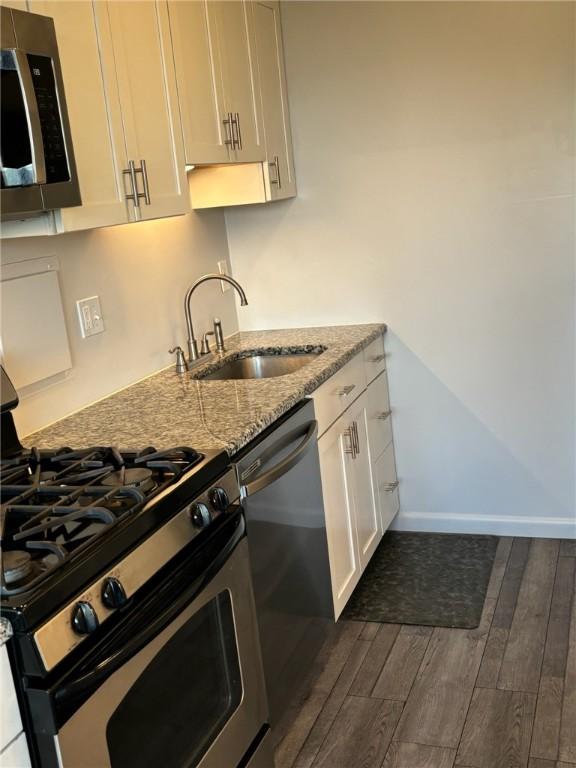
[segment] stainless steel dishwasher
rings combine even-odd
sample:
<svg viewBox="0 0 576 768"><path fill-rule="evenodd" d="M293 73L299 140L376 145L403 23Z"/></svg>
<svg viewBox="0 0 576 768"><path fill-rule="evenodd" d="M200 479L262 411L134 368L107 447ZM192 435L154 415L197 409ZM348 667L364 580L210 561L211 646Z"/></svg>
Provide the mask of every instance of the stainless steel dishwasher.
<svg viewBox="0 0 576 768"><path fill-rule="evenodd" d="M277 725L290 704L303 688L319 648L333 626L333 610L327 542L317 443L317 424L312 400L304 400L252 443L235 459L241 484L245 493L244 501L253 583L272 726Z"/></svg>

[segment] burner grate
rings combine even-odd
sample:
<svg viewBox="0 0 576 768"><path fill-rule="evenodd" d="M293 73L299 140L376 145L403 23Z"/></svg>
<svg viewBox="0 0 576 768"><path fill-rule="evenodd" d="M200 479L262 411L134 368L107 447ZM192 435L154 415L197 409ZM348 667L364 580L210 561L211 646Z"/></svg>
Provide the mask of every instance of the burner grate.
<svg viewBox="0 0 576 768"><path fill-rule="evenodd" d="M149 447L142 451L121 451L115 448L94 447L89 449L75 450L67 448L51 451L29 450L17 457L0 461L0 536L4 552L11 553L7 568L2 571L1 591L3 595L14 595L31 589L52 572L94 545L121 520L140 511L148 501L204 458L193 449L181 447L161 452ZM7 570L9 563L24 557L32 560L29 568Z"/></svg>

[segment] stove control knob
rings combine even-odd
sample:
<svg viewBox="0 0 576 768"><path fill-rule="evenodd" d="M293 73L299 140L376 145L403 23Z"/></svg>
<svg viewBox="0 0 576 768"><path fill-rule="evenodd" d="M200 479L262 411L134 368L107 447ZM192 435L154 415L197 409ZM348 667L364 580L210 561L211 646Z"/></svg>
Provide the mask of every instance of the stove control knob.
<svg viewBox="0 0 576 768"><path fill-rule="evenodd" d="M107 608L112 609L117 609L123 606L127 601L127 596L124 588L118 578L114 577L107 577L104 581L102 586L101 597L102 601Z"/></svg>
<svg viewBox="0 0 576 768"><path fill-rule="evenodd" d="M77 634L86 635L93 633L99 627L99 621L96 613L92 605L86 601L80 601L75 606L72 613L72 625L73 629Z"/></svg>
<svg viewBox="0 0 576 768"><path fill-rule="evenodd" d="M206 504L200 502L192 505L190 509L190 517L194 526L200 529L204 528L210 524L211 520L210 512Z"/></svg>
<svg viewBox="0 0 576 768"><path fill-rule="evenodd" d="M223 488L219 487L215 487L209 491L209 499L211 503L215 510L222 512L226 511L230 504L228 496L226 492Z"/></svg>

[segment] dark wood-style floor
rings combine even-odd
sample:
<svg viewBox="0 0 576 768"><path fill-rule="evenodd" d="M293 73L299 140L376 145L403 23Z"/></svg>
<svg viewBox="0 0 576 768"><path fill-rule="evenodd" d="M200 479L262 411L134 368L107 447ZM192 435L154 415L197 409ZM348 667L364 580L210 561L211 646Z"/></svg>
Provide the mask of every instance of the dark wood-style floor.
<svg viewBox="0 0 576 768"><path fill-rule="evenodd" d="M469 630L339 621L319 657L309 690L295 705L277 732L276 767L281 768L571 768L576 767L576 619L575 598L576 542L545 539L502 538L499 543L480 628Z"/></svg>

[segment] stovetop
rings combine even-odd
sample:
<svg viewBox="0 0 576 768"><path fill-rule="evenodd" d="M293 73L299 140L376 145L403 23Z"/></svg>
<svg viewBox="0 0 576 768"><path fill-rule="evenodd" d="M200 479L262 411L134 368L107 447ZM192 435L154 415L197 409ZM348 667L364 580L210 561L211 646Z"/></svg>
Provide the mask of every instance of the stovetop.
<svg viewBox="0 0 576 768"><path fill-rule="evenodd" d="M159 451L152 447L139 451L121 450L111 447L96 447L80 450L65 448L51 451L31 449L0 461L0 534L2 546L2 570L0 591L3 611L28 612L28 619L40 618L110 564L112 560L169 517L223 471L229 462L225 453L202 454L191 448L181 447Z"/></svg>

